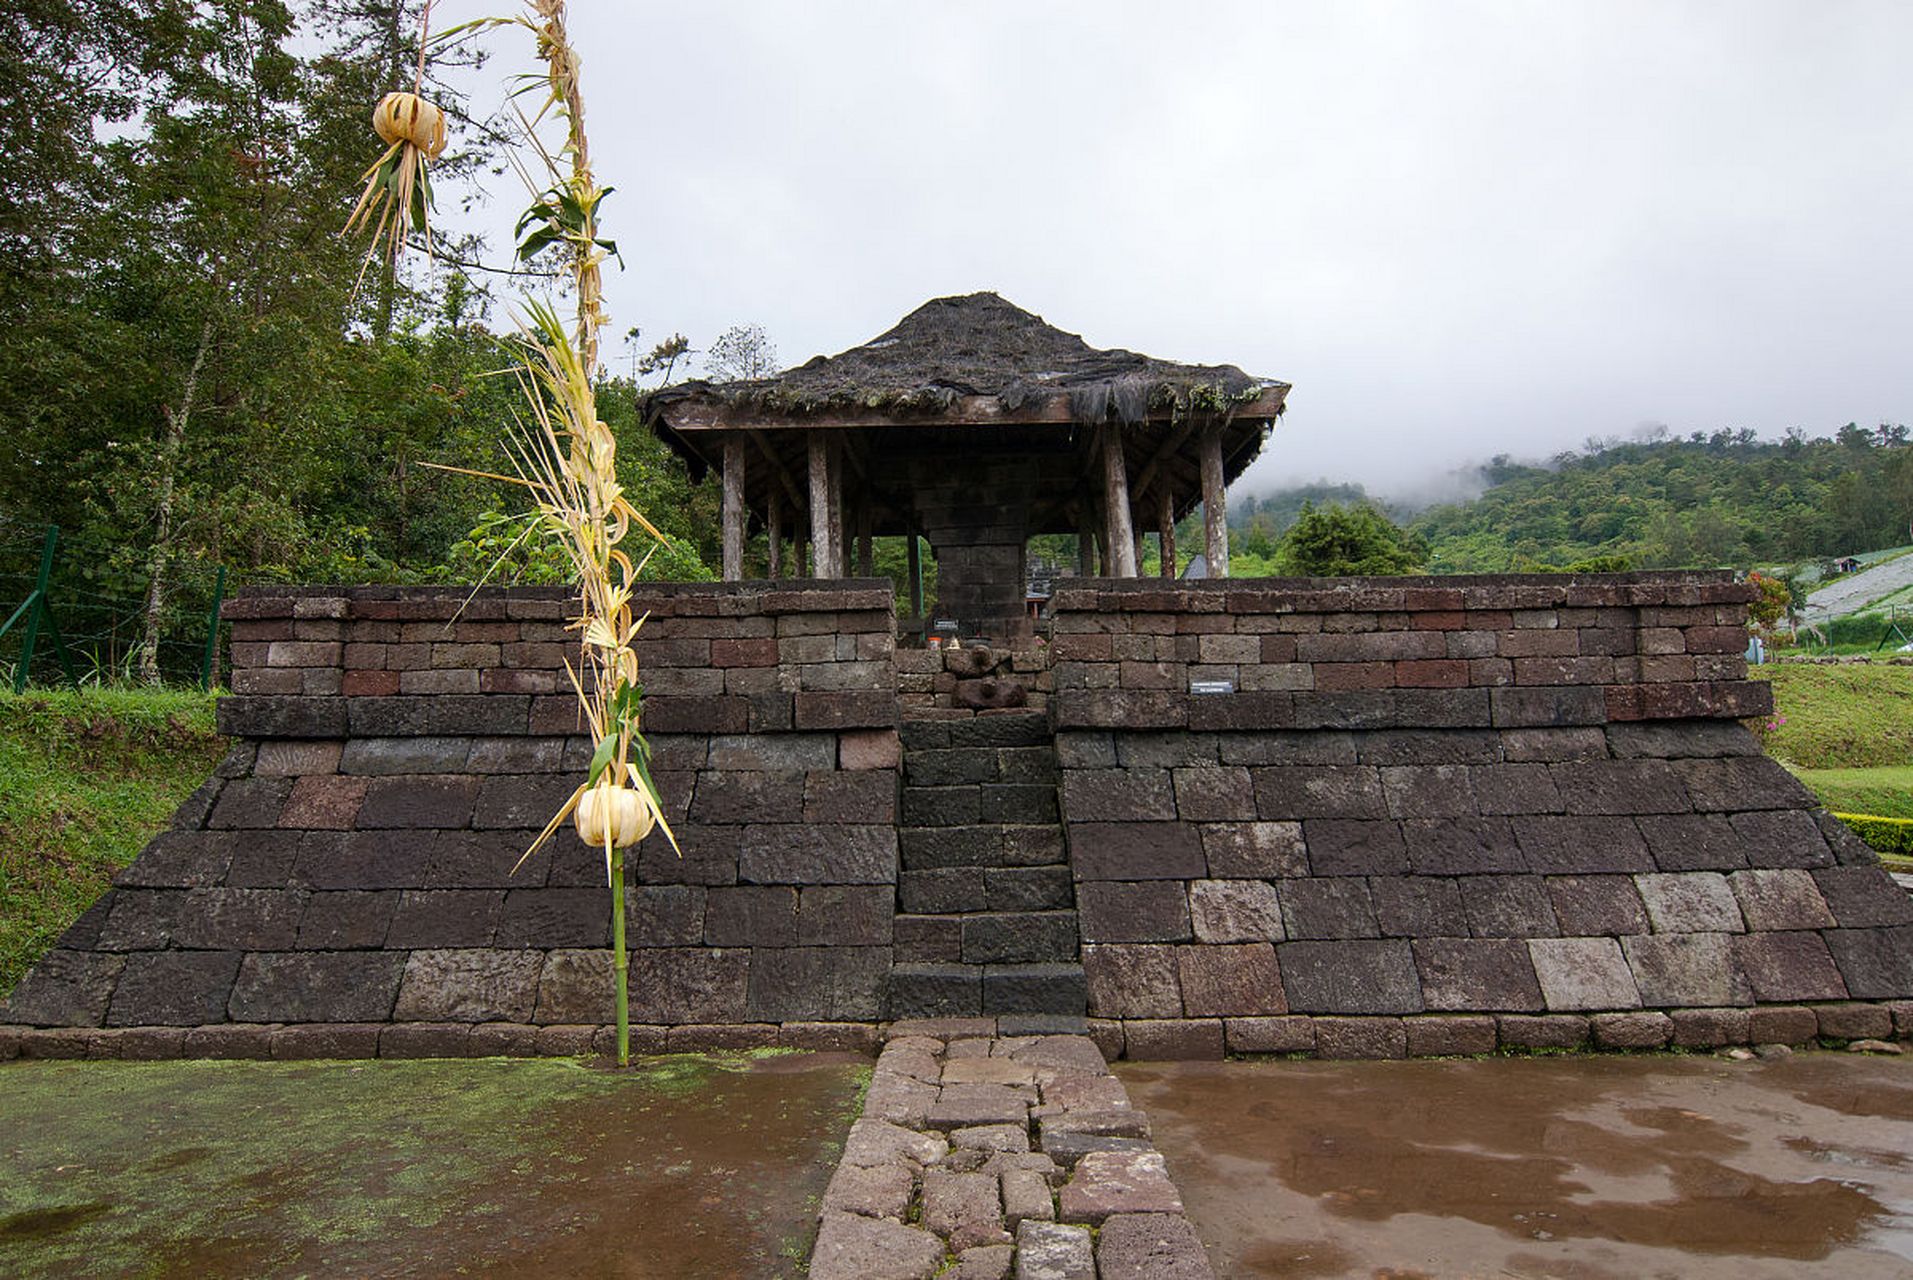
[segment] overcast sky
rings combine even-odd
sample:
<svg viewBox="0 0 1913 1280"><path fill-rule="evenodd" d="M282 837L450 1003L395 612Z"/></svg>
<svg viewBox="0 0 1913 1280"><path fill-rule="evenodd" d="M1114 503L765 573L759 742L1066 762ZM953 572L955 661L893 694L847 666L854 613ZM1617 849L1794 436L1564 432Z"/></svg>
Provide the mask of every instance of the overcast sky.
<svg viewBox="0 0 1913 1280"><path fill-rule="evenodd" d="M786 365L866 341L929 297L990 288L1088 341L1191 362L1228 362L1293 383L1289 413L1240 490L1326 476L1399 492L1496 452L1537 457L1659 421L1679 432L1748 426L1766 434L1913 417L1913 5L1902 3L1245 3L644 3L580 0L572 5L599 179L620 188L605 210L628 267L607 282L616 331L639 324L649 342L680 330L701 347L732 323L762 323ZM524 68L530 53L501 33L489 79ZM493 256L501 254L519 192L500 188ZM496 5L443 0L439 26Z"/></svg>

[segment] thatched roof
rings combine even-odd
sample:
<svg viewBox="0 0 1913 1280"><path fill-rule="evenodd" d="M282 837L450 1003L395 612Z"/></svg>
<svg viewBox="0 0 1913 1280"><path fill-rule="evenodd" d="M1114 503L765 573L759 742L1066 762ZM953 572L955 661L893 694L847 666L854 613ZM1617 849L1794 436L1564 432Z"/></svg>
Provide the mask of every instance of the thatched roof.
<svg viewBox="0 0 1913 1280"><path fill-rule="evenodd" d="M1080 423L1140 422L1152 415L1195 409L1227 414L1267 393L1286 392L1288 384L1251 376L1233 365L1187 365L1119 349L1099 350L990 292L930 300L874 340L831 357L820 356L772 378L722 383L692 381L656 392L652 404L668 424L675 408L697 404L777 418L799 419L846 412L880 412L900 418L935 418L974 397L990 397L1011 415L1067 398L1068 418Z"/></svg>

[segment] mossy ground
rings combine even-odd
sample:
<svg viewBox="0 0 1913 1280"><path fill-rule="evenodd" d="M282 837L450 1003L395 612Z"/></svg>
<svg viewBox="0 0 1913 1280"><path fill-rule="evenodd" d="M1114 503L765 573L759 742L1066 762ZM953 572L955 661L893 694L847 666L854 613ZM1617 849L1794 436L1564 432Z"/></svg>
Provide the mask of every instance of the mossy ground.
<svg viewBox="0 0 1913 1280"><path fill-rule="evenodd" d="M868 1074L866 1063L842 1055L698 1056L652 1058L623 1073L563 1060L323 1063L11 1063L0 1070L0 1275L167 1276L453 1274L494 1269L522 1274L793 1275L807 1254L816 1205Z"/></svg>
<svg viewBox="0 0 1913 1280"><path fill-rule="evenodd" d="M151 837L165 827L176 807L209 775L225 747L213 728L213 697L193 692L110 689L0 696L0 1000L70 923L105 891L114 872L132 860Z"/></svg>

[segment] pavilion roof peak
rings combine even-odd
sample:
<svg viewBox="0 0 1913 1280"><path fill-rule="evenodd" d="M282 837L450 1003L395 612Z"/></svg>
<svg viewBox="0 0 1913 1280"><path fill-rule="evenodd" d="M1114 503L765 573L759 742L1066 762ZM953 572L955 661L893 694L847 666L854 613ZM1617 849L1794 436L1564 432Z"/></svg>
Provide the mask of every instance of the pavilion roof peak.
<svg viewBox="0 0 1913 1280"><path fill-rule="evenodd" d="M675 401L716 399L738 409L797 419L847 410L888 411L904 418L936 417L969 397L991 397L1011 412L1067 397L1070 418L1087 424L1112 419L1134 423L1166 408L1227 411L1274 390L1287 391L1286 383L1250 375L1233 365L1194 365L1162 360L1123 349L1097 349L995 293L986 291L931 299L871 341L832 356L821 356L770 378L720 383L692 381L656 393L661 408Z"/></svg>

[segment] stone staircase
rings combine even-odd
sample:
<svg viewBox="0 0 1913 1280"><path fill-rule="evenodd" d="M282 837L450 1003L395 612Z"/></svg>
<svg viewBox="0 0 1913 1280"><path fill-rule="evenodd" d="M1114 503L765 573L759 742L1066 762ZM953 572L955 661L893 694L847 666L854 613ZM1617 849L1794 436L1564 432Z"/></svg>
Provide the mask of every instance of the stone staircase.
<svg viewBox="0 0 1913 1280"><path fill-rule="evenodd" d="M1048 718L1042 712L997 712L978 715L904 720L899 903L887 1013L892 1018L982 1015L1084 1016L1086 1000L1074 895L1058 807L1058 770Z"/></svg>

